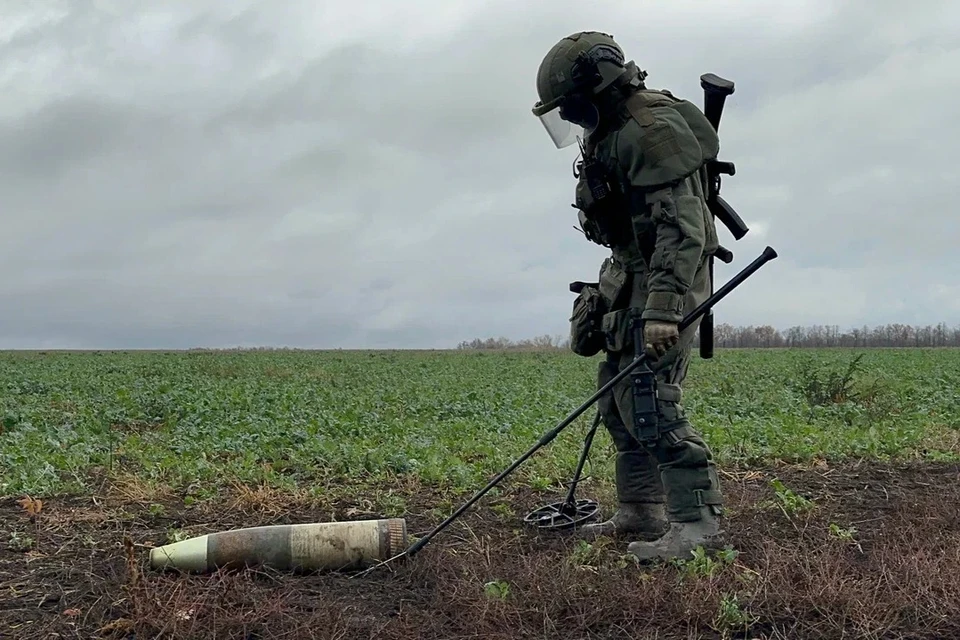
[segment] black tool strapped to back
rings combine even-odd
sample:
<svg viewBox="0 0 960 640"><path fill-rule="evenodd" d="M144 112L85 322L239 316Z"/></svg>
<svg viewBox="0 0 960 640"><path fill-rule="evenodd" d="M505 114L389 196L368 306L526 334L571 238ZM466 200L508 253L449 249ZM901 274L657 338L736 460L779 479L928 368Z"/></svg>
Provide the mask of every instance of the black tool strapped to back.
<svg viewBox="0 0 960 640"><path fill-rule="evenodd" d="M575 281L570 283L569 290L573 293L579 294L585 287L599 288L600 285L599 282L589 283L581 281Z"/></svg>
<svg viewBox="0 0 960 640"><path fill-rule="evenodd" d="M748 228L737 213L719 194L722 174L732 176L736 173L733 162L714 160L706 164L707 186L707 202L712 215L721 221L731 233L735 240L739 240L748 232ZM726 97L734 92L734 83L711 73L707 73L700 76L701 86L704 91L704 114L717 133ZM699 350L702 358L708 359L713 357L714 345L714 317L711 309L702 317L699 328L700 346ZM709 274L711 293L714 285L714 256L729 265L733 259L733 252L720 245L714 255L709 258Z"/></svg>

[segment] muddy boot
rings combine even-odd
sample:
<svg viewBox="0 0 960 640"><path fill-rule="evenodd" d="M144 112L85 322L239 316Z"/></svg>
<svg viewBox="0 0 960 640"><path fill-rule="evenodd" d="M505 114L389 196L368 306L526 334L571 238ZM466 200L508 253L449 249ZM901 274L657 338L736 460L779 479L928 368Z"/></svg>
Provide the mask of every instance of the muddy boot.
<svg viewBox="0 0 960 640"><path fill-rule="evenodd" d="M725 535L712 508L706 505L700 509L701 519L683 522L671 522L665 534L655 541L635 541L628 545L627 552L642 561L655 560L667 560L676 558L687 559L691 557L691 552L701 545L706 551L722 549L725 542Z"/></svg>
<svg viewBox="0 0 960 640"><path fill-rule="evenodd" d="M608 521L581 526L578 532L581 538L591 540L597 537L619 534L628 534L651 540L663 534L668 526L663 502L663 489L656 460L643 450L619 450L615 466L616 493L619 503L619 509ZM637 446L624 431L612 433L619 449L627 449L630 445Z"/></svg>
<svg viewBox="0 0 960 640"><path fill-rule="evenodd" d="M588 540L593 540L600 536L610 536L620 534L627 534L638 536L644 540L654 540L666 530L667 525L663 503L620 503L618 511L607 521L600 523L590 524L580 527L578 531L579 537Z"/></svg>

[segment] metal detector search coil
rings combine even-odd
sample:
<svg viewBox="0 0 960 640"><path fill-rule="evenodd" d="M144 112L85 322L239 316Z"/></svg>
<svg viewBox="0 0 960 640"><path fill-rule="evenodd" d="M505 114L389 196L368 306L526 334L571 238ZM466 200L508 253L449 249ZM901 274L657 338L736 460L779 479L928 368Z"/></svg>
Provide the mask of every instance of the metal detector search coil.
<svg viewBox="0 0 960 640"><path fill-rule="evenodd" d="M545 505L531 512L524 517L524 522L540 529L561 530L569 529L594 520L599 512L599 505L596 501L588 499L578 499L575 504L564 501Z"/></svg>

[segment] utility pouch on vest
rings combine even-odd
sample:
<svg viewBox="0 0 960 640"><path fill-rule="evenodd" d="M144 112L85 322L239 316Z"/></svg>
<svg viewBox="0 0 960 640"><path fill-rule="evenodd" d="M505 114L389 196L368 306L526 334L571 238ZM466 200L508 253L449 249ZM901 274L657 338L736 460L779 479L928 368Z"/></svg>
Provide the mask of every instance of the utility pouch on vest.
<svg viewBox="0 0 960 640"><path fill-rule="evenodd" d="M609 312L602 317L601 328L606 342L605 347L608 352L615 353L623 352L628 346L630 342L629 325L630 327L630 309L623 309L615 311Z"/></svg>
<svg viewBox="0 0 960 640"><path fill-rule="evenodd" d="M617 262L610 258L606 258L601 267L598 286L599 290L605 301L608 309L616 309L621 307L621 297L627 284L630 279L630 274Z"/></svg>
<svg viewBox="0 0 960 640"><path fill-rule="evenodd" d="M603 297L600 293L599 284L571 283L571 291L578 289L579 293L573 304L573 310L570 320L570 328L571 350L581 356L590 357L598 353L605 345L605 338L602 328L603 317L606 312L606 305Z"/></svg>

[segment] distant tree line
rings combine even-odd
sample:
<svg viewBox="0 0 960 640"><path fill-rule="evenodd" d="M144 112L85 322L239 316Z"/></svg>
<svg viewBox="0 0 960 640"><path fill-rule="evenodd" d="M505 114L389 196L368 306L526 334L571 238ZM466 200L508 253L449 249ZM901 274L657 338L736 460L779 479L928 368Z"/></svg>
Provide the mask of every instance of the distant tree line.
<svg viewBox="0 0 960 640"><path fill-rule="evenodd" d="M885 347L960 347L960 326L949 328L944 322L934 326L930 325L919 327L903 324L889 324L872 327L864 326L843 331L836 325L793 326L782 332L768 325L760 326L735 327L728 324L715 325L714 341L716 348L749 348L780 347L803 348L845 347L862 348Z"/></svg>
<svg viewBox="0 0 960 640"><path fill-rule="evenodd" d="M716 348L824 348L837 347L860 348L901 347L960 347L960 325L950 328L944 323L919 327L903 324L889 324L872 327L865 326L841 331L838 325L794 326L782 331L768 325L758 326L735 326L728 324L717 324L714 329L714 343ZM535 338L513 341L503 337L463 341L456 347L460 350L530 350L569 349L569 337L543 335ZM694 340L695 347L699 345L699 333Z"/></svg>
<svg viewBox="0 0 960 640"><path fill-rule="evenodd" d="M456 349L463 350L502 350L506 349L519 350L569 349L570 337L543 335L533 338L514 341L504 337L480 339L460 342Z"/></svg>

